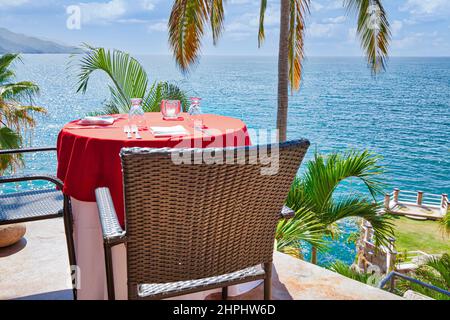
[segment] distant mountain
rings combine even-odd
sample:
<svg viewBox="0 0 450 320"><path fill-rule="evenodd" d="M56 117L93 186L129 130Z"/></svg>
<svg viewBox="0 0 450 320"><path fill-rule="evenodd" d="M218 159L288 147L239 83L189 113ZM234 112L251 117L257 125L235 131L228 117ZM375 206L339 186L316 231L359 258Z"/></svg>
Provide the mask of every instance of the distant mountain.
<svg viewBox="0 0 450 320"><path fill-rule="evenodd" d="M61 54L74 53L78 53L82 51L77 48L60 44L50 41L38 39L38 38L12 32L4 28L0 28L0 54L9 53L31 53L36 54L43 53Z"/></svg>

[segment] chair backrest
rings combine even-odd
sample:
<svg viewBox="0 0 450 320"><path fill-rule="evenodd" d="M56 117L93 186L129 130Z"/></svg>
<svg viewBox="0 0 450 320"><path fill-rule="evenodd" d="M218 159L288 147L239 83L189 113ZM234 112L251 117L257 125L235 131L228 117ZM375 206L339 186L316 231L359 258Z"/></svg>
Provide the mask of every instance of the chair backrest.
<svg viewBox="0 0 450 320"><path fill-rule="evenodd" d="M123 149L121 153L123 169L127 235L128 285L135 288L140 284L163 283L198 279L225 274L272 261L276 225L291 185L309 146L308 140L299 140L276 145L219 149ZM271 172L266 168L271 165L276 169ZM268 164L269 157L278 163ZM180 164L180 158L189 163Z"/></svg>

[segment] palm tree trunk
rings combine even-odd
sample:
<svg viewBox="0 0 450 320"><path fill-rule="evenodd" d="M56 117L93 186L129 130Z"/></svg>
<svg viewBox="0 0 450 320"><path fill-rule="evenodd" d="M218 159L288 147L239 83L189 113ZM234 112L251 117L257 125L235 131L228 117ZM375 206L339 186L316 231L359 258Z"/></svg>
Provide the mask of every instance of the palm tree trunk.
<svg viewBox="0 0 450 320"><path fill-rule="evenodd" d="M313 264L317 264L317 249L314 245L312 248L311 257L311 263Z"/></svg>
<svg viewBox="0 0 450 320"><path fill-rule="evenodd" d="M289 43L288 38L289 40L290 0L281 0L280 17L280 31L279 54L278 79L278 103L277 124L277 128L279 131L279 136L280 142L286 141L287 137L287 127L288 105L288 89L289 67L288 59Z"/></svg>

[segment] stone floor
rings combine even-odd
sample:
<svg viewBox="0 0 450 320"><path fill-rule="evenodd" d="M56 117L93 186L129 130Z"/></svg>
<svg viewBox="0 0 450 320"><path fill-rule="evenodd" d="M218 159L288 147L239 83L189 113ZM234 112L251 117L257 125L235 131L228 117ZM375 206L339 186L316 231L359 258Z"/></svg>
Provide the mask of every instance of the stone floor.
<svg viewBox="0 0 450 320"><path fill-rule="evenodd" d="M62 220L56 220L28 223L26 237L19 244L5 249L0 249L0 300L11 299L42 300L61 300L72 299L68 270L68 261ZM340 300L389 300L401 298L384 291L362 284L327 270L276 252L274 259L273 292L273 298L277 300L308 300L317 299ZM262 285L247 294L234 298L238 300L248 300L262 299L263 293ZM210 295L208 299L220 299L220 295Z"/></svg>

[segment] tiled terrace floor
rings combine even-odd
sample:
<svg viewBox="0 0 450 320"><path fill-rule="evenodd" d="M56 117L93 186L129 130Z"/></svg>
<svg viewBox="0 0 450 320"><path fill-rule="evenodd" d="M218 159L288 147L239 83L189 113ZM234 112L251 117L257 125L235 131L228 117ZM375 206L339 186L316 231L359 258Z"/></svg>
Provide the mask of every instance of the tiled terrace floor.
<svg viewBox="0 0 450 320"><path fill-rule="evenodd" d="M49 220L51 221L27 223L28 230L24 240L15 246L5 249L0 249L0 299L63 300L72 298L71 294L69 277L66 271L68 265L63 225L61 220ZM389 300L402 298L349 279L324 269L276 252L275 257L275 271L273 277L273 298L279 300L300 300L323 299L356 300ZM235 298L239 300L250 299L261 299L263 295L261 286L246 294ZM220 295L211 295L207 299L219 299Z"/></svg>

